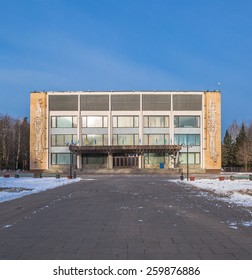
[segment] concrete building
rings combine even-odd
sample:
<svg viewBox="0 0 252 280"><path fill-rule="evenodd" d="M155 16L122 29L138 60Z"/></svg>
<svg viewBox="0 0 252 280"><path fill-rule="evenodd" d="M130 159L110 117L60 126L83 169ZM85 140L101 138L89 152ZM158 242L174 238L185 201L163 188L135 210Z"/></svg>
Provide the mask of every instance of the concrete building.
<svg viewBox="0 0 252 280"><path fill-rule="evenodd" d="M74 92L31 92L30 97L31 126L30 135L30 170L59 170L68 167L71 162L79 169L88 168L164 168L168 169L179 168L186 168L188 162L191 170L198 171L219 171L221 167L221 96L219 91L175 91L106 91L102 92L82 91Z"/></svg>

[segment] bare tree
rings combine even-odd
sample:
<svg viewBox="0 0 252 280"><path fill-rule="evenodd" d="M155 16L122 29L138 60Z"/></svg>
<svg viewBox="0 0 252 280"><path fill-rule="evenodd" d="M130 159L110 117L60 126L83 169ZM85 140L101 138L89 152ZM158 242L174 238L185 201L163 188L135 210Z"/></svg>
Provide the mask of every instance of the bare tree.
<svg viewBox="0 0 252 280"><path fill-rule="evenodd" d="M0 169L14 169L23 168L27 169L29 165L29 124L26 117L21 122L20 118L15 119L7 115L0 115Z"/></svg>
<svg viewBox="0 0 252 280"><path fill-rule="evenodd" d="M228 131L230 136L231 136L232 142L233 144L236 140L236 139L238 136L240 132L240 128L236 121L235 121L229 126Z"/></svg>

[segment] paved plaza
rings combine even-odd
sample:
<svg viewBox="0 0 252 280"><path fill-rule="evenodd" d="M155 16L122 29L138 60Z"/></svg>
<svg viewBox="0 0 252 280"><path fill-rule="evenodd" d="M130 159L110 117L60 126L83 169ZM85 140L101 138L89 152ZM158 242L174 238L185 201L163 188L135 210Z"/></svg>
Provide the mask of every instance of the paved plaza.
<svg viewBox="0 0 252 280"><path fill-rule="evenodd" d="M163 259L193 259L228 259L252 259L252 232L251 227L245 227L231 228L232 221L251 220L251 213L247 209L220 201L215 197L191 187L176 184L168 181L170 177L166 175L127 175L86 175L80 182L60 187L0 204L0 260L26 259L30 260L43 259L98 259L102 260L107 259L152 259L156 260Z"/></svg>

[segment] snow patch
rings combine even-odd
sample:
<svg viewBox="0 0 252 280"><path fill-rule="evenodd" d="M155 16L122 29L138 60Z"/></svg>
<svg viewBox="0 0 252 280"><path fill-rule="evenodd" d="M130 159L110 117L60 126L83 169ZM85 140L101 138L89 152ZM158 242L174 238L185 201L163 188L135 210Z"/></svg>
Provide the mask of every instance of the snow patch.
<svg viewBox="0 0 252 280"><path fill-rule="evenodd" d="M252 207L252 181L244 180L237 180L233 181L229 180L219 181L219 179L201 179L194 181L186 181L186 183L180 180L169 180L178 184L182 184L186 186L192 186L208 191L208 193L200 192L199 195L202 196L209 196L209 192L213 192L219 196L218 199L229 203L247 207ZM218 207L218 204L215 206Z"/></svg>
<svg viewBox="0 0 252 280"><path fill-rule="evenodd" d="M18 198L35 193L38 193L46 190L51 189L62 186L68 184L80 181L82 179L78 178L71 180L64 178L57 179L55 178L2 178L1 176L0 181L0 187L4 186L5 190L9 189L14 191L1 191L0 194L0 203L3 202ZM16 192L15 190L20 190Z"/></svg>

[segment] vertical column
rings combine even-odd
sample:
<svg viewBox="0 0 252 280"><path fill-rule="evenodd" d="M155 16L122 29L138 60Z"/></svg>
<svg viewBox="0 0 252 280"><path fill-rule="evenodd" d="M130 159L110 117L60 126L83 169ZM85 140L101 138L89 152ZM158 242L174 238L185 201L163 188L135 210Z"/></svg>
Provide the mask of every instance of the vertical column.
<svg viewBox="0 0 252 280"><path fill-rule="evenodd" d="M108 153L107 167L109 169L113 169L113 155L109 154Z"/></svg>
<svg viewBox="0 0 252 280"><path fill-rule="evenodd" d="M143 145L143 110L142 101L143 97L142 99L142 94L140 94L140 105L139 120L139 141L138 145Z"/></svg>
<svg viewBox="0 0 252 280"><path fill-rule="evenodd" d="M142 155L139 155L138 158L138 168L141 169L142 169Z"/></svg>
<svg viewBox="0 0 252 280"><path fill-rule="evenodd" d="M138 165L139 169L144 169L144 154L140 154L138 157Z"/></svg>
<svg viewBox="0 0 252 280"><path fill-rule="evenodd" d="M111 100L112 96L111 98L112 93L109 93L109 105L108 120L108 145L112 145L112 117Z"/></svg>
<svg viewBox="0 0 252 280"><path fill-rule="evenodd" d="M171 102L170 117L169 123L170 125L170 143L168 143L174 145L174 122L173 107L173 95L171 92Z"/></svg>
<svg viewBox="0 0 252 280"><path fill-rule="evenodd" d="M77 137L77 141L78 141L77 145L80 146L82 145L82 122L81 113L81 109L80 94L78 94L78 120ZM77 169L81 169L82 167L81 156L79 155L77 155Z"/></svg>

